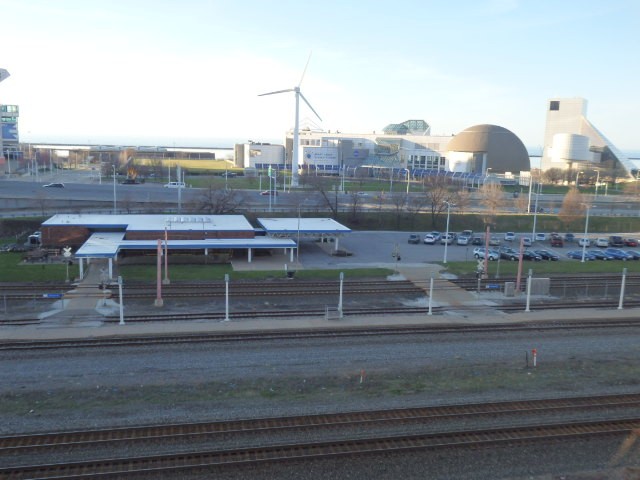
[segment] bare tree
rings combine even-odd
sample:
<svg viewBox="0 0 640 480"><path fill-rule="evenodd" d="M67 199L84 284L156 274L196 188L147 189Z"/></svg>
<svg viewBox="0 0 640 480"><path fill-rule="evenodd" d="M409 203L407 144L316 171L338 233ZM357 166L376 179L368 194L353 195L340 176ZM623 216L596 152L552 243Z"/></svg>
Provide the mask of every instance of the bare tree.
<svg viewBox="0 0 640 480"><path fill-rule="evenodd" d="M455 197L455 201L457 208L460 213L464 213L464 212L471 204L471 194L467 189L462 188L456 192Z"/></svg>
<svg viewBox="0 0 640 480"><path fill-rule="evenodd" d="M480 201L486 208L484 219L485 224L490 225L494 224L495 218L500 210L505 206L506 202L504 191L501 185L497 183L485 183L479 190Z"/></svg>
<svg viewBox="0 0 640 480"><path fill-rule="evenodd" d="M575 226L584 214L586 208L584 204L586 198L581 194L580 194L576 188L571 188L565 196L558 216L559 220L568 228Z"/></svg>
<svg viewBox="0 0 640 480"><path fill-rule="evenodd" d="M333 219L337 218L338 212L338 188L335 179L329 177L310 175L301 175L304 184L309 186L320 195L324 204L331 213Z"/></svg>
<svg viewBox="0 0 640 480"><path fill-rule="evenodd" d="M559 168L550 168L543 173L543 179L548 183L553 184L557 184L563 181L565 177L565 171Z"/></svg>
<svg viewBox="0 0 640 480"><path fill-rule="evenodd" d="M359 218L359 214L362 210L362 204L364 203L363 196L358 194L358 192L352 192L349 196L349 207L348 205L350 217L351 221L357 222Z"/></svg>
<svg viewBox="0 0 640 480"><path fill-rule="evenodd" d="M238 191L231 189L218 189L211 184L209 184L198 198L194 202L194 206L195 210L211 214L225 214L234 213L238 210L242 203L244 198Z"/></svg>
<svg viewBox="0 0 640 480"><path fill-rule="evenodd" d="M455 191L445 179L445 177L437 176L427 176L423 178L424 196L426 206L430 211L432 222L432 226L435 230L438 218L447 207L445 201L452 203L455 203Z"/></svg>
<svg viewBox="0 0 640 480"><path fill-rule="evenodd" d="M519 212L526 213L529 202L528 197L523 195L519 195L515 200L515 204L516 208Z"/></svg>

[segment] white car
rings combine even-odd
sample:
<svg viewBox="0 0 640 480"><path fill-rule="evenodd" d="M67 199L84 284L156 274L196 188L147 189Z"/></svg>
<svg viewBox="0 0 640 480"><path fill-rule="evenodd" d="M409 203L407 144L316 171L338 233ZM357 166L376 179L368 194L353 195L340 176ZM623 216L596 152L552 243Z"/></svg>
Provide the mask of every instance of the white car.
<svg viewBox="0 0 640 480"><path fill-rule="evenodd" d="M454 238L452 234L443 234L441 237L440 242L443 246L445 244L449 245L453 244L453 242Z"/></svg>
<svg viewBox="0 0 640 480"><path fill-rule="evenodd" d="M504 235L504 240L510 242L515 240L516 236L514 232L506 232Z"/></svg>
<svg viewBox="0 0 640 480"><path fill-rule="evenodd" d="M595 246L598 247L603 247L605 248L609 246L609 242L608 238L600 237L595 240Z"/></svg>
<svg viewBox="0 0 640 480"><path fill-rule="evenodd" d="M434 245L436 242L436 237L431 234L426 234L423 240L424 245L425 244Z"/></svg>
<svg viewBox="0 0 640 480"><path fill-rule="evenodd" d="M525 247L529 247L532 245L532 241L530 237L523 237L522 240L522 245Z"/></svg>
<svg viewBox="0 0 640 480"><path fill-rule="evenodd" d="M484 259L486 255L489 261L497 261L500 257L499 252L494 250L487 250L483 247L477 247L473 249L473 254L476 259Z"/></svg>
<svg viewBox="0 0 640 480"><path fill-rule="evenodd" d="M591 245L591 240L588 238L583 238L585 237L578 239L578 244L579 246L583 246L590 247Z"/></svg>
<svg viewBox="0 0 640 480"><path fill-rule="evenodd" d="M470 238L469 236L463 235L458 235L457 239L456 241L457 245L461 245L464 246L469 244Z"/></svg>
<svg viewBox="0 0 640 480"><path fill-rule="evenodd" d="M536 233L535 236L535 241L546 241L546 234L544 233Z"/></svg>

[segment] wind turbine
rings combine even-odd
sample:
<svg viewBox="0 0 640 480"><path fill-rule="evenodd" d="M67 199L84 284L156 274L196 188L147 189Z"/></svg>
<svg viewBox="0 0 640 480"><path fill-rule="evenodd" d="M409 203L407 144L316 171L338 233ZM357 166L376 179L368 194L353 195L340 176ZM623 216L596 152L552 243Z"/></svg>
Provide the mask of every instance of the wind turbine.
<svg viewBox="0 0 640 480"><path fill-rule="evenodd" d="M302 98L307 105L320 121L322 121L321 117L318 114L313 108L301 92L300 87L305 75L311 56L310 54L304 69L299 83L296 87L288 89L265 93L257 96L263 96L291 92L295 92L295 118L293 142L293 156L291 168L291 186L296 187L298 186L298 171L299 165L298 161L299 145L299 99Z"/></svg>
<svg viewBox="0 0 640 480"><path fill-rule="evenodd" d="M1 82L10 76L9 72L6 69L0 68L0 82ZM2 131L0 131L0 159L4 159L4 149L2 135ZM6 160L9 162L9 173L10 171L10 160Z"/></svg>

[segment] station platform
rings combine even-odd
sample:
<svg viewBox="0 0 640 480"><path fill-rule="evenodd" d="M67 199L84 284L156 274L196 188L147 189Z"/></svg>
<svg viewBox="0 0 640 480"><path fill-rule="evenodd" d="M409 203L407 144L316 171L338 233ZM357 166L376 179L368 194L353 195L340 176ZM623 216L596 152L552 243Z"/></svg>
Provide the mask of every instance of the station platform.
<svg viewBox="0 0 640 480"><path fill-rule="evenodd" d="M446 307L445 313L433 314L346 316L340 319L327 320L324 316L271 318L258 320L234 319L231 312L230 321L213 321L155 322L140 324L127 324L124 315L125 325L103 323L104 315L117 316L119 312L118 293L99 288L105 277L106 264L95 261L90 265L84 280L66 293L55 308L40 315L41 323L36 325L0 327L0 338L7 340L36 340L126 336L184 334L216 332L240 332L266 330L349 328L373 326L434 325L459 325L480 324L484 325L526 322L549 322L571 319L621 319L638 317L640 309L605 309L537 310L507 313L501 311L495 294L469 292L456 287L441 276L441 265L402 265L389 280L409 279L425 291L424 304L426 308L431 278L434 278L434 296L431 307ZM284 256L260 263L264 270L284 269ZM491 307L496 304L496 310L486 309L481 312L466 308L472 306ZM292 268L298 269L303 267L293 264ZM242 265L236 264L234 268L241 269ZM392 264L380 266L396 267Z"/></svg>

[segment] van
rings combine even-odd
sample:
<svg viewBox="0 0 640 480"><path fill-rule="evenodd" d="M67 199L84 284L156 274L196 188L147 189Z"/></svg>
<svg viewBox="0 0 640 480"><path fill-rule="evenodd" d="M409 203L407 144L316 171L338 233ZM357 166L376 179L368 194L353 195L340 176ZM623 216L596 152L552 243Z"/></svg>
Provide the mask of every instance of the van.
<svg viewBox="0 0 640 480"><path fill-rule="evenodd" d="M624 247L624 242L622 237L620 236L610 236L609 239L609 246L617 248Z"/></svg>
<svg viewBox="0 0 640 480"><path fill-rule="evenodd" d="M164 185L164 187L169 188L185 188L185 184L184 182L172 181L174 182L170 182Z"/></svg>

